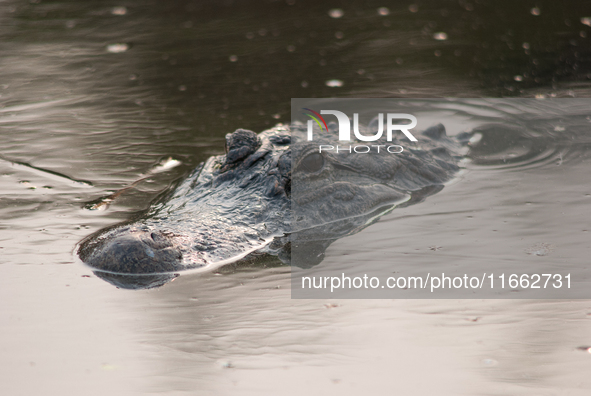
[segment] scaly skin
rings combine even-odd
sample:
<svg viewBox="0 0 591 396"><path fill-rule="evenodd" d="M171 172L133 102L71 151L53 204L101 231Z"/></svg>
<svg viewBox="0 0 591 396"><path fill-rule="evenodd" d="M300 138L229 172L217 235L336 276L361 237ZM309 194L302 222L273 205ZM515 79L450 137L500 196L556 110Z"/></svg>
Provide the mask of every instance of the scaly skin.
<svg viewBox="0 0 591 396"><path fill-rule="evenodd" d="M405 146L401 154L380 154L318 153L318 145L328 141L328 136L321 136L313 142L306 142L303 125L279 126L258 134L241 129L226 136L226 154L212 157L201 165L164 200L154 204L144 216L136 220L102 230L81 242L78 252L81 259L109 281L121 287L138 288L159 286L174 277L172 273L188 269L221 264L239 260L253 252L263 252L275 255L285 262L289 262L291 244L303 247L305 266L314 265L321 261L326 247L340 237L357 232L394 207L413 204L438 191L456 174L462 140L448 138L442 125L435 126L420 134L418 143L386 142ZM292 154L294 169L292 181Z"/></svg>

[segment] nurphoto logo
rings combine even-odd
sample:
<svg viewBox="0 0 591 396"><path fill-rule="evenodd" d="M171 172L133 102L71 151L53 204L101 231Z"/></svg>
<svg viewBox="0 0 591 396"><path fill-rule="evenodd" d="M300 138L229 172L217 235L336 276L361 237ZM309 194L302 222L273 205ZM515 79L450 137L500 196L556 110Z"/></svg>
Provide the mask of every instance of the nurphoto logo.
<svg viewBox="0 0 591 396"><path fill-rule="evenodd" d="M320 110L320 113L308 108L302 108L307 112L303 114L311 118L307 123L307 141L313 141L313 127L315 121L321 131L329 132L328 126L322 114L335 116L337 118L339 133L339 141L351 141L351 122L349 117L343 112L336 110ZM411 114L391 113L387 113L386 118L386 141L391 142L393 138L393 132L398 131L402 132L410 141L414 142L418 141L409 130L417 126L417 118ZM381 148L385 148L388 153L400 153L404 151L403 147L399 145L363 145L347 146L319 145L319 152L328 151L334 151L338 152L343 151L359 153L367 153L376 149L379 154ZM356 139L363 142L375 142L382 138L384 131L384 113L378 113L378 128L374 135L365 135L360 132L359 127L359 113L353 113L353 132ZM408 120L411 123L400 124L404 120Z"/></svg>
<svg viewBox="0 0 591 396"><path fill-rule="evenodd" d="M328 129L326 122L321 114L327 114L336 116L339 127L339 140L344 141L351 141L351 125L349 117L343 112L336 110L321 110L320 114L315 111L308 108L303 109L313 114L304 114L311 118L307 124L307 137L309 142L313 140L313 119L317 123L321 131L324 127L327 133ZM401 131L411 141L415 142L418 140L408 131L417 126L417 118L410 114L387 113L386 137L388 141L392 141L393 131ZM384 128L384 114L379 112L378 119L379 126L376 133L372 136L362 135L359 130L358 113L353 113L353 131L356 138L361 141L377 141L382 137ZM398 121L407 119L411 122L408 124L393 124L394 120Z"/></svg>

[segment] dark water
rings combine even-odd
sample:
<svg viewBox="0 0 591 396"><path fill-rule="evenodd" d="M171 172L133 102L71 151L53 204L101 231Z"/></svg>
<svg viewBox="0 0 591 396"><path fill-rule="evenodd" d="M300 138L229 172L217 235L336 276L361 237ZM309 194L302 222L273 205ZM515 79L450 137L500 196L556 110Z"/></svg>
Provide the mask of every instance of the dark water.
<svg viewBox="0 0 591 396"><path fill-rule="evenodd" d="M583 98L591 96L591 6L588 2L426 1L391 4L384 2L225 1L51 2L0 2L0 332L1 380L5 394L234 394L367 393L524 395L589 393L589 301L406 301L290 300L289 267L257 268L183 276L157 291L121 291L97 278L73 257L74 245L88 234L141 212L156 196L210 155L222 153L224 135L240 127L258 131L289 119L291 97L494 97ZM427 121L445 122L451 134L509 119L521 109L537 127L514 133L483 129L484 146L475 153L462 177L426 202L394 212L357 236L361 250L340 239L325 264L354 265L358 252L389 244L398 267L432 267L442 260L457 260L459 268L534 266L547 269L566 264L585 268L588 264L589 146L587 108L578 101L564 118L541 100L527 110L475 100L466 104L442 100L429 103L440 109ZM85 205L148 176L101 210L85 210ZM153 169L170 157L182 164L159 173ZM338 255L349 247L348 260Z"/></svg>

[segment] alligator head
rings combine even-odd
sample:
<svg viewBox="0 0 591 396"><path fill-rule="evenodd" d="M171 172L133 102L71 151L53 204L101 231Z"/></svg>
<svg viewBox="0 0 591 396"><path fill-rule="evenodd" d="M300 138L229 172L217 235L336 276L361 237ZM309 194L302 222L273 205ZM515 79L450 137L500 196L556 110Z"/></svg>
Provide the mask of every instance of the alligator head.
<svg viewBox="0 0 591 396"><path fill-rule="evenodd" d="M135 220L108 228L90 236L80 243L78 253L81 259L95 270L96 274L120 287L133 288L157 287L173 279L178 271L233 262L255 252L272 254L289 263L291 246L295 244L303 254L298 256L297 265L311 266L321 261L326 247L336 239L357 232L397 205L408 205L438 191L457 171L459 142L446 137L442 124L424 131L418 144L406 144L403 153L385 155L374 152L363 154L345 151L319 153L318 145L330 141L327 135L314 142L306 141L303 126L294 124L290 127L280 125L259 134L241 129L226 136L226 154L212 157L200 166L171 193L153 205L146 214Z"/></svg>

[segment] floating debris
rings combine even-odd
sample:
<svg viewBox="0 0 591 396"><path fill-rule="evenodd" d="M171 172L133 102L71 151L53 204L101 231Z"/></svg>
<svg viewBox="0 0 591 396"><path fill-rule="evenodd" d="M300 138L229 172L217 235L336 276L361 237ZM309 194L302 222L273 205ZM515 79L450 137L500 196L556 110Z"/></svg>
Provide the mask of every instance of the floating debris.
<svg viewBox="0 0 591 396"><path fill-rule="evenodd" d="M120 16L128 14L127 13L127 8L124 6L116 6L111 9L111 14Z"/></svg>
<svg viewBox="0 0 591 396"><path fill-rule="evenodd" d="M124 43L117 43L113 44L109 44L107 47L107 51L111 53L121 53L126 51L129 49L129 45Z"/></svg>
<svg viewBox="0 0 591 396"><path fill-rule="evenodd" d="M444 32L438 32L434 34L433 37L436 40L443 41L448 39L448 35Z"/></svg>
<svg viewBox="0 0 591 396"><path fill-rule="evenodd" d="M148 174L154 174L169 170L180 165L181 165L181 161L171 158L173 157L168 157L168 158L162 161L148 172Z"/></svg>
<svg viewBox="0 0 591 396"><path fill-rule="evenodd" d="M344 83L342 80L332 79L334 80L329 80L325 82L326 86L331 87L341 87L345 84Z"/></svg>
<svg viewBox="0 0 591 396"><path fill-rule="evenodd" d="M377 11L379 15L384 16L386 16L390 14L390 10L386 7L379 7Z"/></svg>
<svg viewBox="0 0 591 396"><path fill-rule="evenodd" d="M337 19L343 17L344 13L345 12L341 9L331 9L328 14L329 14L330 17L333 18Z"/></svg>

